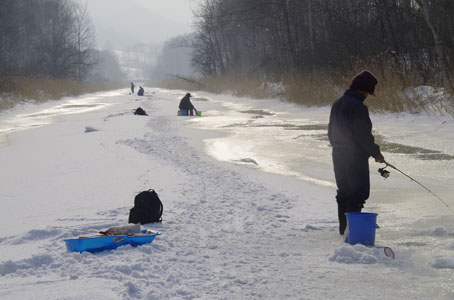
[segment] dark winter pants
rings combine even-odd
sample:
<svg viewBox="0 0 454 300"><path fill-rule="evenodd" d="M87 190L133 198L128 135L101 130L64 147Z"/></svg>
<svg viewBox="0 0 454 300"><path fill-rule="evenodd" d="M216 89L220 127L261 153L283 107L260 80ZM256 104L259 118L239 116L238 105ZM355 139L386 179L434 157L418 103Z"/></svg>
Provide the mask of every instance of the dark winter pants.
<svg viewBox="0 0 454 300"><path fill-rule="evenodd" d="M345 212L360 212L369 196L370 190L369 170L368 157L362 156L352 152L350 149L333 149L332 155L336 182L338 188L336 198L338 205L338 213L340 228L340 233L343 234L346 226L346 221Z"/></svg>

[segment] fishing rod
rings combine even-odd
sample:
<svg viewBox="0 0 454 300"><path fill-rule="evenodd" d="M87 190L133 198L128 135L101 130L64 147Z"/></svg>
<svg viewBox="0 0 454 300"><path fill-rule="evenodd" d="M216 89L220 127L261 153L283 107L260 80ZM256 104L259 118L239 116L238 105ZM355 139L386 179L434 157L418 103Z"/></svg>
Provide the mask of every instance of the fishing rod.
<svg viewBox="0 0 454 300"><path fill-rule="evenodd" d="M389 166L390 167L395 170L399 172L410 179L411 180L422 187L438 199L453 213L454 213L454 210L450 208L448 204L446 202L433 192L422 184L413 178L403 172L391 164L385 161L384 162L386 166L382 168L379 168L378 171L382 177L386 178L385 179L389 177L390 173L389 171L385 170L385 168Z"/></svg>

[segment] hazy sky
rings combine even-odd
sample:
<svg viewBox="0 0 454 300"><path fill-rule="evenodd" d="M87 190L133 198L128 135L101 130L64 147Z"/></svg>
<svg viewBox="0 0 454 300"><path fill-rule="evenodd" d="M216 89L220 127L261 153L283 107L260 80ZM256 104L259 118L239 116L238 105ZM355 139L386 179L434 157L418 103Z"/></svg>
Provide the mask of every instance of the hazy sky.
<svg viewBox="0 0 454 300"><path fill-rule="evenodd" d="M194 7L196 2L193 0L134 0L149 10L168 18L174 20L184 23L189 27L192 20L192 12L191 8ZM128 0L122 0L125 1L130 1Z"/></svg>
<svg viewBox="0 0 454 300"><path fill-rule="evenodd" d="M191 32L193 16L192 9L196 8L197 0L78 0L87 3L89 11L95 27L98 47L106 47L119 49L138 42L159 44L177 35Z"/></svg>

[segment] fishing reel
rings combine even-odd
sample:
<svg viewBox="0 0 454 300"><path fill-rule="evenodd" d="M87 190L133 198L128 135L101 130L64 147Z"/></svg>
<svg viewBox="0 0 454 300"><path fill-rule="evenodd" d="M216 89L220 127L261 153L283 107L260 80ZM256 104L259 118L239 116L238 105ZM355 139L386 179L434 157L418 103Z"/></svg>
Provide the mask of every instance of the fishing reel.
<svg viewBox="0 0 454 300"><path fill-rule="evenodd" d="M389 177L390 176L390 172L384 169L389 165L384 166L386 167L380 168L379 167L378 171L382 177L386 178L385 179Z"/></svg>

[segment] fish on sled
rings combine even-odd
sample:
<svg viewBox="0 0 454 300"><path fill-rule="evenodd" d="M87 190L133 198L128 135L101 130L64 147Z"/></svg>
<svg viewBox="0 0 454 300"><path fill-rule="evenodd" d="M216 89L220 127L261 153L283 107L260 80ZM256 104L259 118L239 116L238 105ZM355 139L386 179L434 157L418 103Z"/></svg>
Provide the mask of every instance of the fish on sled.
<svg viewBox="0 0 454 300"><path fill-rule="evenodd" d="M134 247L152 242L156 236L161 234L159 232L144 230L135 233L110 230L100 232L100 235L88 237L82 236L76 239L68 239L64 240L67 248L70 252L82 252L87 251L93 253L102 251L115 249L120 246L129 244Z"/></svg>

